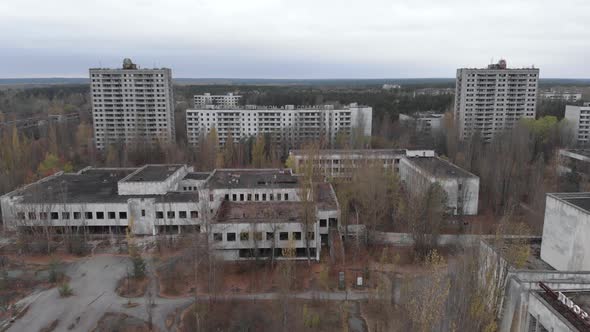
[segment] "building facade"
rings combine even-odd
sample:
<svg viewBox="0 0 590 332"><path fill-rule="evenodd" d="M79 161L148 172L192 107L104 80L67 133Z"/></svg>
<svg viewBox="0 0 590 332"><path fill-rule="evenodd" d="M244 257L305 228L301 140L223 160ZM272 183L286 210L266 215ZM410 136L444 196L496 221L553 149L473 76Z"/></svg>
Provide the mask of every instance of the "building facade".
<svg viewBox="0 0 590 332"><path fill-rule="evenodd" d="M232 93L228 93L225 95L212 95L209 93L205 93L202 95L194 95L194 108L198 109L201 108L206 108L210 106L230 107L231 108L239 106L239 101L242 96L240 95L235 95Z"/></svg>
<svg viewBox="0 0 590 332"><path fill-rule="evenodd" d="M535 119L539 68L507 68L505 60L501 60L498 64L490 65L486 68L461 68L457 70L454 115L461 140L467 138L479 131L483 139L489 141L496 135L503 131L511 129L521 118Z"/></svg>
<svg viewBox="0 0 590 332"><path fill-rule="evenodd" d="M583 145L588 144L590 137L590 103L585 103L584 106L567 105L565 112L565 118L569 126L574 139L577 143Z"/></svg>
<svg viewBox="0 0 590 332"><path fill-rule="evenodd" d="M416 194L424 193L429 188L431 184L438 183L443 189L447 196L447 206L450 213L454 215L477 215L478 211L479 187L479 177L449 162L438 157L423 157L404 157L400 160L399 167L400 178L405 185L407 189Z"/></svg>
<svg viewBox="0 0 590 332"><path fill-rule="evenodd" d="M365 165L376 163L392 171L398 172L400 160L405 156L412 157L420 156L427 157L434 157L436 153L432 150L383 149L349 150L341 149L333 149L329 150L322 150L309 152L304 150L290 150L289 157L293 163L292 167L298 172L304 167L310 159L313 163L313 169L327 178L348 178L352 177L354 170Z"/></svg>
<svg viewBox="0 0 590 332"><path fill-rule="evenodd" d="M577 102L581 100L582 99L582 95L581 93L569 92L562 92L549 91L545 92L541 92L541 96L543 99L554 100L560 100L570 102Z"/></svg>
<svg viewBox="0 0 590 332"><path fill-rule="evenodd" d="M209 173L199 173L184 165L147 165L140 168L87 168L75 173L58 173L4 195L0 197L0 204L5 228L23 231L81 229L92 232L117 232L124 235L128 231L138 235L175 234L185 232L203 233L212 244L219 256L225 259L248 259L256 257L285 257L299 259L307 258L308 250L312 258L319 259L321 244L328 243L330 231L339 231L340 210L332 186L326 183L313 184L311 191L303 196L298 177L289 170L275 169L219 169ZM285 248L291 249L292 255L286 255Z"/></svg>
<svg viewBox="0 0 590 332"><path fill-rule="evenodd" d="M173 95L171 70L167 68L140 69L128 59L125 59L122 68L113 69L103 68L93 68L89 69L95 144L98 149L103 149L113 143L122 143L127 144L135 142L148 143L175 143L174 99Z"/></svg>
<svg viewBox="0 0 590 332"><path fill-rule="evenodd" d="M416 130L421 133L433 135L431 134L440 133L443 127L444 114L437 113L433 112L418 112L410 115L400 114L399 117L400 122L408 123L412 123L416 125Z"/></svg>
<svg viewBox="0 0 590 332"><path fill-rule="evenodd" d="M236 108L220 107L212 107L208 109L186 110L187 134L189 143L195 145L214 128L217 132L220 145L224 145L230 135L235 139L253 137L262 134L271 134L275 141L284 143L291 147L297 146L305 142L323 140L333 143L339 133L351 136L357 131L363 136L370 136L372 125L372 108L354 103L346 106L336 108L332 105L310 106L300 106L288 105L281 107L249 106Z"/></svg>

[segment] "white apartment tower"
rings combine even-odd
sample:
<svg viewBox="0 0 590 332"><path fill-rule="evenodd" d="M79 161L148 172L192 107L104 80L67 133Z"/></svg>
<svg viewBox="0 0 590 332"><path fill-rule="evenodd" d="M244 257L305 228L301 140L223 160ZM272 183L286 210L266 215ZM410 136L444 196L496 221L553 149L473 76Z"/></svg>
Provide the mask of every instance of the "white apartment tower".
<svg viewBox="0 0 590 332"><path fill-rule="evenodd" d="M113 143L123 143L128 144L133 142L146 143L170 143L175 141L174 101L173 94L171 68L140 69L129 59L124 59L122 68L113 69L105 68L90 68L90 77L95 144L98 149L103 149Z"/></svg>
<svg viewBox="0 0 590 332"><path fill-rule="evenodd" d="M235 139L253 137L262 134L272 134L276 142L281 142L291 147L297 146L303 142L323 140L333 144L339 132L353 138L356 133L365 136L371 136L372 120L372 108L354 103L339 108L332 105L302 106L287 105L282 107L249 105L241 108L217 107L209 107L202 109L187 110L186 116L188 141L194 145L198 144L200 137L208 134L214 127L217 131L220 145L223 145L230 135Z"/></svg>
<svg viewBox="0 0 590 332"><path fill-rule="evenodd" d="M507 68L505 60L500 60L498 64L490 65L486 68L461 68L457 70L454 115L461 139L469 137L478 131L484 140L489 141L497 134L505 130L510 129L522 118L535 119L537 93L539 74L539 68Z"/></svg>
<svg viewBox="0 0 590 332"><path fill-rule="evenodd" d="M565 119L567 120L567 124L571 127L572 134L574 138L577 143L583 145L587 145L590 140L590 102L584 104L584 106L567 105L565 112Z"/></svg>
<svg viewBox="0 0 590 332"><path fill-rule="evenodd" d="M242 96L240 95L235 95L232 93L228 93L225 95L212 95L209 93L205 93L201 95L194 95L194 108L204 108L211 105L217 106L228 107L239 107L239 101Z"/></svg>

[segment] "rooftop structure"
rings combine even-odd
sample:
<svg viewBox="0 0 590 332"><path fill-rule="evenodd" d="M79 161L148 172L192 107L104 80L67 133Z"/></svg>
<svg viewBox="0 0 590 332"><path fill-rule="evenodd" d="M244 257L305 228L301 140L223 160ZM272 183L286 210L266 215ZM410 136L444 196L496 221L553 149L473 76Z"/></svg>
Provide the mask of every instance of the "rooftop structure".
<svg viewBox="0 0 590 332"><path fill-rule="evenodd" d="M307 258L307 246L311 245L312 258L319 259L322 242L327 244L329 231L339 228L339 208L334 191L329 183L317 183L312 186L311 192L304 193L297 178L290 170L274 169L218 169L211 172L193 172L192 168L185 165L173 164L169 165L148 165L138 168L86 168L76 173L66 173L60 172L1 196L0 205L5 228L16 230L23 230L49 227L58 230L69 228L81 228L96 232L111 230L125 234L127 229L137 235L153 235L163 233L190 231L200 231L203 224L211 221L218 225L211 228L206 237L214 244L217 254L226 259L248 259L254 257L282 256L280 252L269 250L295 246L297 259ZM313 213L310 225L303 225L301 195L311 198ZM252 242L253 235L263 231L269 238L262 244ZM248 233L239 244L234 243L236 234ZM276 244L273 236L267 233L276 233ZM307 235L311 241L304 240Z"/></svg>
<svg viewBox="0 0 590 332"><path fill-rule="evenodd" d="M282 107L248 105L244 107L212 106L205 109L186 110L188 140L190 144L197 145L202 137L206 136L213 128L217 131L220 145L224 145L230 135L235 140L256 136L260 134L270 134L276 143L285 144L290 147L296 147L306 142L322 140L334 143L337 134L342 134L351 137L355 129L365 136L370 136L372 127L372 108L354 103L341 107L330 105L302 106L287 105Z"/></svg>
<svg viewBox="0 0 590 332"><path fill-rule="evenodd" d="M461 68L457 70L454 115L461 139L468 138L476 132L480 132L483 139L489 141L496 135L511 128L522 118L535 119L539 68L507 68L506 61L502 60L498 63L490 65L486 68Z"/></svg>
<svg viewBox="0 0 590 332"><path fill-rule="evenodd" d="M212 95L209 93L205 93L202 95L194 95L194 107L197 109L201 108L216 107L228 107L230 108L239 106L239 101L242 96L240 95L235 95L232 93L228 93L225 95Z"/></svg>
<svg viewBox="0 0 590 332"><path fill-rule="evenodd" d="M400 160L399 167L399 172L401 180L405 183L407 188L415 194L420 194L425 192L434 183L440 184L447 194L447 206L452 214L467 215L475 215L478 211L479 185L479 178L473 174L449 162L438 157L404 157Z"/></svg>

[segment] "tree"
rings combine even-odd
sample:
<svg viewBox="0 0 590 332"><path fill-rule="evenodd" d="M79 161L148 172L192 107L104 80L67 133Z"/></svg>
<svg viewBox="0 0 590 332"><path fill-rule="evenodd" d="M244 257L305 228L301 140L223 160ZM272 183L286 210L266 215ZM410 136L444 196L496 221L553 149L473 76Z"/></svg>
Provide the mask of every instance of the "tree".
<svg viewBox="0 0 590 332"><path fill-rule="evenodd" d="M258 135L254 143L252 150L252 166L256 168L261 168L267 165L267 161L265 153L265 145L264 136L262 135Z"/></svg>
<svg viewBox="0 0 590 332"><path fill-rule="evenodd" d="M423 280L415 282L411 299L408 304L408 310L410 319L411 319L414 331L429 332L435 326L439 324L443 319L445 305L449 293L450 285L448 277L444 268L445 264L445 260L436 250L432 250L425 256L424 265L428 272L428 276Z"/></svg>

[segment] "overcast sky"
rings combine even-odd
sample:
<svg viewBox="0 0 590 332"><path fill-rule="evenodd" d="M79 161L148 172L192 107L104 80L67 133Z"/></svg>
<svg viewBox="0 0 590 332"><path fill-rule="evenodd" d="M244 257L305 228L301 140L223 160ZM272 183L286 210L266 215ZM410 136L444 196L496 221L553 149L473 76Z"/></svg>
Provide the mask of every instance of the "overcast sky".
<svg viewBox="0 0 590 332"><path fill-rule="evenodd" d="M493 59L506 58L509 66L535 66L541 68L541 78L590 78L590 0L366 0L360 1L332 0L101 0L0 0L0 77L86 77L88 67L119 67L123 57L130 57L142 67L172 67L174 77L237 78L377 78L454 77L457 67L483 67Z"/></svg>

